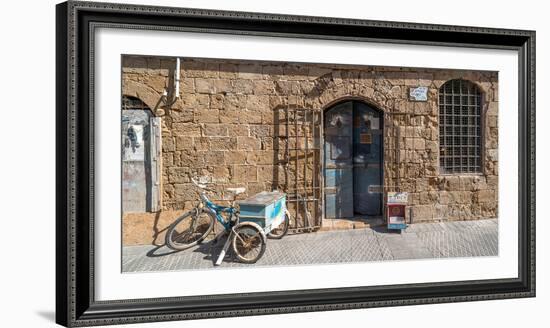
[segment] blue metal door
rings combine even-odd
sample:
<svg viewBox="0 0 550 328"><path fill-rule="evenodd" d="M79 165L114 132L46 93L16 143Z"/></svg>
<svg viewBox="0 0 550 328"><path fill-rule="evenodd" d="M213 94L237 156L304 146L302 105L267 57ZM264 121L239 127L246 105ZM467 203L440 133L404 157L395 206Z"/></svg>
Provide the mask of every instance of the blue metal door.
<svg viewBox="0 0 550 328"><path fill-rule="evenodd" d="M325 218L351 218L355 216L377 216L382 215L382 195L379 190L382 184L383 136L382 130L383 120L382 114L376 110L363 103L354 101L349 101L337 105L325 112L324 172L325 176Z"/></svg>
<svg viewBox="0 0 550 328"><path fill-rule="evenodd" d="M337 105L325 113L325 124L324 129L325 133L324 154L325 182L325 218L338 218L353 217L353 168L352 129L352 117L353 113L352 102L346 102Z"/></svg>
<svg viewBox="0 0 550 328"><path fill-rule="evenodd" d="M382 125L383 121L380 113L362 102L355 102L353 114L353 148L354 152L353 161L354 190L353 193L355 213L359 215L378 216L382 215L382 195L380 192L380 186L382 186L382 162L383 158L382 145L383 136L382 133Z"/></svg>

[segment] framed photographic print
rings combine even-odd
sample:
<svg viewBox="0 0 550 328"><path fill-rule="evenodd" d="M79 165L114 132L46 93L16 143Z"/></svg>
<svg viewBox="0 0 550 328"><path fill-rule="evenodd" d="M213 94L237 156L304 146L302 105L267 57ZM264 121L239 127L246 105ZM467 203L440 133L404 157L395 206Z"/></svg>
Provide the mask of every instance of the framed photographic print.
<svg viewBox="0 0 550 328"><path fill-rule="evenodd" d="M71 1L57 5L57 297L56 322L66 326L81 326L482 300L535 296L535 31L361 20Z"/></svg>

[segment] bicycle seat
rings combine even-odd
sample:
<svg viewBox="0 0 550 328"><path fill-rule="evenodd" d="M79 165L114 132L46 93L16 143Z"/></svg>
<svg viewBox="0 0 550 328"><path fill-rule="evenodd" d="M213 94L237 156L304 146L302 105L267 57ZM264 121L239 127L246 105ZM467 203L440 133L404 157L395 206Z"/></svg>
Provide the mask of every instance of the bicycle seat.
<svg viewBox="0 0 550 328"><path fill-rule="evenodd" d="M238 187L240 188L227 188L226 191L235 194L233 195L238 195L245 192L246 190L246 188L242 187Z"/></svg>

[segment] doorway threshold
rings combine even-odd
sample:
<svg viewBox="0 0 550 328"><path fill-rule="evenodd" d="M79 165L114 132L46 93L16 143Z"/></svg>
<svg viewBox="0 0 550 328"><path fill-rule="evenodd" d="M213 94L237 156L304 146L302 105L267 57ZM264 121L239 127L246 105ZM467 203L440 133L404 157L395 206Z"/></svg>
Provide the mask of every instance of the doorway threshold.
<svg viewBox="0 0 550 328"><path fill-rule="evenodd" d="M332 219L323 219L322 222L321 231L340 230L363 229L376 227L384 225L385 221L382 216L376 217L359 217L348 218Z"/></svg>

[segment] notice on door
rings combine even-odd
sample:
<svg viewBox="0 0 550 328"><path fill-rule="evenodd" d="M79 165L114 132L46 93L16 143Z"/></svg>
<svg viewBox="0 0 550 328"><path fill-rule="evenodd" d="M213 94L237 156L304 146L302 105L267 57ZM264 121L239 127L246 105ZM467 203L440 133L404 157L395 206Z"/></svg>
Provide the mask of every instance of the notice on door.
<svg viewBox="0 0 550 328"><path fill-rule="evenodd" d="M380 121L378 117L371 116L370 121L371 119L371 129L376 130L380 129Z"/></svg>

